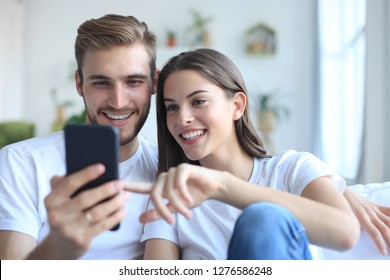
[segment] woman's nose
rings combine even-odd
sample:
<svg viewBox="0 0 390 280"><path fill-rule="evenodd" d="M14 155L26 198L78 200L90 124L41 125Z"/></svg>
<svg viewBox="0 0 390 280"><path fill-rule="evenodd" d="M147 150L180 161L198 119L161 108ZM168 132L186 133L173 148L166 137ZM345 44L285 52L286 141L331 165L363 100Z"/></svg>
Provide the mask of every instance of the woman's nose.
<svg viewBox="0 0 390 280"><path fill-rule="evenodd" d="M180 124L185 125L192 122L193 118L193 116L192 111L186 108L181 108L179 112L178 121Z"/></svg>

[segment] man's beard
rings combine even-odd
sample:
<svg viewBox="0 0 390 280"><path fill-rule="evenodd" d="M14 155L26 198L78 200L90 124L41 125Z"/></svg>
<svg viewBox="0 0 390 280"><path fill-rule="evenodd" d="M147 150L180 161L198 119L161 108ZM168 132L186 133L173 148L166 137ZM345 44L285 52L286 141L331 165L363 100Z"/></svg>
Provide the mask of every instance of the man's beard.
<svg viewBox="0 0 390 280"><path fill-rule="evenodd" d="M147 103L144 108L144 112L136 123L133 132L125 138L124 139L120 138L120 145L123 146L129 143L134 140L134 139L138 134L141 130L145 123L149 114L151 103L151 99L150 97ZM95 114L88 110L88 108L84 98L83 99L84 103L87 116L87 117L91 124L99 124L97 120L97 118ZM110 108L110 112L115 112L115 110Z"/></svg>

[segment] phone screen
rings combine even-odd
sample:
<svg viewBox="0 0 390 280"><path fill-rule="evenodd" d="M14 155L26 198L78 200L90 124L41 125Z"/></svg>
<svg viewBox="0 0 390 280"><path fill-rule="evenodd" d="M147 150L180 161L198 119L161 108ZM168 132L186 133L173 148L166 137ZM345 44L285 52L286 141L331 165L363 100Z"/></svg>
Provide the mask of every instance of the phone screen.
<svg viewBox="0 0 390 280"><path fill-rule="evenodd" d="M105 172L101 176L94 180L79 188L71 197L75 196L81 192L98 186L110 181L119 179L119 129L113 126L99 125L87 125L71 124L64 127L65 135L66 165L67 173L68 175L80 170L92 164L101 163L105 166ZM119 224L114 228L112 230L119 228Z"/></svg>

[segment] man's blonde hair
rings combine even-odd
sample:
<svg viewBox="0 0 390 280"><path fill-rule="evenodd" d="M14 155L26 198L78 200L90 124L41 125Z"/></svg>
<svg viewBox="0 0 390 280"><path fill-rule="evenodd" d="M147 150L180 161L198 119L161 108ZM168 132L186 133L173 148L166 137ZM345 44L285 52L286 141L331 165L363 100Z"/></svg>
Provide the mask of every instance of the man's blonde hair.
<svg viewBox="0 0 390 280"><path fill-rule="evenodd" d="M78 70L81 80L83 80L82 72L82 68L86 51L96 49L105 49L117 46L122 46L140 44L144 46L149 56L150 60L149 62L151 78L153 78L156 68L156 37L154 33L148 30L146 23L140 21L132 16L125 16L113 14L109 14L97 19L91 19L86 21L80 25L77 31L77 35L75 45L75 53Z"/></svg>

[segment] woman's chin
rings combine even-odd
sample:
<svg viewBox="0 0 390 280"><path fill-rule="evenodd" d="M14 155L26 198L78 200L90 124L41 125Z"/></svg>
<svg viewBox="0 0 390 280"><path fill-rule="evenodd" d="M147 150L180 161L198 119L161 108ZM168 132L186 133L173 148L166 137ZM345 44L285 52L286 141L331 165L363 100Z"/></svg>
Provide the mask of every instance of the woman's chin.
<svg viewBox="0 0 390 280"><path fill-rule="evenodd" d="M204 156L202 155L191 153L185 153L187 158L192 161L197 161L201 160Z"/></svg>

